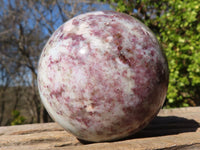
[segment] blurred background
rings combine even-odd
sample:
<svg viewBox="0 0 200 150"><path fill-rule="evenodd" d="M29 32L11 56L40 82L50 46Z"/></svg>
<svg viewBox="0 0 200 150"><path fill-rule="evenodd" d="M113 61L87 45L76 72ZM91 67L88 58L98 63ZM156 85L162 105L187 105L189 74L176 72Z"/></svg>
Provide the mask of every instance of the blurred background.
<svg viewBox="0 0 200 150"><path fill-rule="evenodd" d="M167 108L195 106L200 106L200 0L150 0L50 0L33 0L0 0L0 126L11 125L15 125L29 123L39 123L52 121L41 103L37 86L37 65L41 51L51 34L63 23L73 17L85 12L101 10L111 10L126 13L137 18L147 25L154 32L161 44L166 54L169 63L170 77L168 92L165 103L163 107Z"/></svg>

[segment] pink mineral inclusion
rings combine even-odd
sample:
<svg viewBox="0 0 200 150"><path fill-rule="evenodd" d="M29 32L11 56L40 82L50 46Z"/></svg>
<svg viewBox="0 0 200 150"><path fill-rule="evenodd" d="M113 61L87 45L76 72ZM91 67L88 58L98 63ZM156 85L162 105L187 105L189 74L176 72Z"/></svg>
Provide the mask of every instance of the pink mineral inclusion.
<svg viewBox="0 0 200 150"><path fill-rule="evenodd" d="M80 15L68 21L55 31L45 46L42 52L39 63L38 72L38 83L40 95L43 103L49 113L60 125L80 139L94 142L115 140L126 137L144 128L154 117L162 106L166 96L168 81L168 68L166 59L157 40L153 34L146 26L136 19L125 14L107 11L98 11Z"/></svg>

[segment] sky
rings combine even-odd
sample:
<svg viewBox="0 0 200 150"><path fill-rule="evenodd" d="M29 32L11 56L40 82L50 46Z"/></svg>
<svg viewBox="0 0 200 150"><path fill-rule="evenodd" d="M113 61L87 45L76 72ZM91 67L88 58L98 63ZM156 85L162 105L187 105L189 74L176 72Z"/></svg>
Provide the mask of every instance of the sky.
<svg viewBox="0 0 200 150"><path fill-rule="evenodd" d="M59 14L59 10L56 6L54 7L52 12L51 13L48 9L47 12L44 7L39 5L35 3L35 8L36 6L38 7L40 11L44 11L43 15L44 15L47 20L51 21L53 20L54 22L52 32L54 32L59 26L63 24L63 21L61 15L57 15ZM34 13L34 9L26 9L26 5L25 7L26 1L19 1L25 6L21 8L27 13L24 14L28 16L28 21L26 22L22 20L22 24L23 22L25 29L23 30L27 31L32 28L33 30L36 24L36 18L37 20L40 16L41 17L39 13L35 12ZM0 21L2 16L2 19L7 12L5 11L8 10L9 6L8 7L9 1L5 0L0 0ZM101 4L95 3L91 5L96 11L99 10L113 10L111 9L109 4ZM45 24L46 26L42 27L42 25L40 25L42 33L43 36L50 37L51 35L47 29L47 26L49 26L45 23L44 19L41 23ZM79 5L81 6L82 10L82 12L88 12L89 10L89 4L80 3ZM25 71L28 73L23 77L28 80L30 84L32 79L31 76L31 72L29 71ZM15 0L10 0L11 4L13 9L16 9ZM69 5L64 8L70 12L72 9L73 5ZM3 85L5 85L5 81L3 81L3 79L0 74L0 86ZM16 84L11 82L10 86L16 86L14 85ZM0 32L5 31L3 28L2 30L0 25L0 27ZM62 0L58 0L62 7ZM71 19L66 17L66 21L69 19ZM80 14L81 13L77 13L75 16ZM19 26L15 27L18 28L19 28ZM2 71L4 70L0 70L0 72ZM21 80L19 79L15 78L18 80ZM43 43L40 44L43 45ZM23 10L18 10L21 11ZM41 49L42 51L42 46Z"/></svg>

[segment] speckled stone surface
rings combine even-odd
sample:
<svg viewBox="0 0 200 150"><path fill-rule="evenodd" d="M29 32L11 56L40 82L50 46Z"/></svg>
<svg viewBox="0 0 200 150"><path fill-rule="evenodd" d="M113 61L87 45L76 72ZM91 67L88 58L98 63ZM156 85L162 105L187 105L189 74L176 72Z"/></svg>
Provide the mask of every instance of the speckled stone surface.
<svg viewBox="0 0 200 150"><path fill-rule="evenodd" d="M38 85L41 98L44 105L51 116L56 121L67 130L80 139L97 142L102 141L108 141L122 138L132 134L138 131L148 124L157 113L163 104L166 96L168 81L168 68L166 59L157 40L150 30L143 24L134 18L125 14L107 11L99 11L80 15L70 20L57 29L46 44L41 55L38 68Z"/></svg>

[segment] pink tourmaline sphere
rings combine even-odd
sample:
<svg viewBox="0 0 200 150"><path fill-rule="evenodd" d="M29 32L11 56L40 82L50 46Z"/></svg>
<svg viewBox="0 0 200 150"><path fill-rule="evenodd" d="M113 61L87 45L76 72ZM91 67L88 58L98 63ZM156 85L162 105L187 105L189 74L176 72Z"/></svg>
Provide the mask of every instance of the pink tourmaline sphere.
<svg viewBox="0 0 200 150"><path fill-rule="evenodd" d="M168 68L167 61L156 38L150 30L146 26L136 19L128 15L110 11L98 11L80 15L70 20L65 23L55 31L43 49L40 59L38 69L38 83L40 95L43 103L52 118L68 131L75 135L79 139L96 142L103 141L110 141L126 137L144 128L153 118L158 113L164 102L166 95L168 84Z"/></svg>

